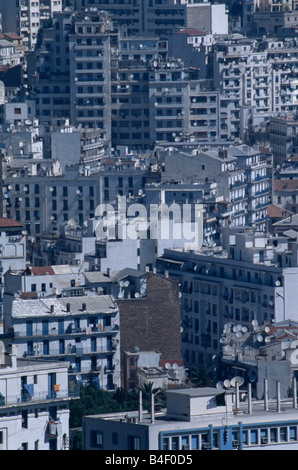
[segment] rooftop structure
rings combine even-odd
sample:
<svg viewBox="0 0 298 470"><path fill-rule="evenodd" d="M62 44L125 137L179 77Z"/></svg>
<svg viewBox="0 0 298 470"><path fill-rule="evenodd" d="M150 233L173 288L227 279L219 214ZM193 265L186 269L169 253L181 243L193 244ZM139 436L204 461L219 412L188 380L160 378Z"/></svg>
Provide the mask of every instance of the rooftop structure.
<svg viewBox="0 0 298 470"><path fill-rule="evenodd" d="M249 386L244 392L246 398L240 401L240 395L237 386L235 392L219 390L215 388L201 388L167 391L167 410L156 411L153 404L149 414L142 410L142 398L137 412L88 416L83 418L84 439L83 448L87 450L96 449L107 450L159 450L163 451L192 450L220 450L295 449L297 445L297 400L281 400L279 394L280 382L276 383L277 399L269 401L268 410L264 410L264 400L260 401L252 400Z"/></svg>

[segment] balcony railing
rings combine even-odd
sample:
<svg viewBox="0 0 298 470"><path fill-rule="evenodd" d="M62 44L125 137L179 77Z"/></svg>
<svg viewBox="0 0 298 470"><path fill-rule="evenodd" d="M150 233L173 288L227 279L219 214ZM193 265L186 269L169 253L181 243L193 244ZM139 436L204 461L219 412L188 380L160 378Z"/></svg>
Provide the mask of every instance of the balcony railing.
<svg viewBox="0 0 298 470"><path fill-rule="evenodd" d="M58 337L56 336L75 335L82 334L89 335L101 333L105 334L110 333L116 333L120 331L118 325L114 326L107 326L103 327L93 326L82 328L75 328L74 326L70 326L61 330L55 327L51 328L50 326L47 333L43 332L42 329L36 329L32 332L28 333L21 331L14 331L14 337L22 338L22 337L26 338L43 337L43 339L53 336Z"/></svg>
<svg viewBox="0 0 298 470"><path fill-rule="evenodd" d="M64 389L66 390L61 390L56 392L52 392L46 391L35 393L32 395L28 393L12 395L4 396L0 396L0 408L2 407L19 404L24 403L30 403L50 400L57 399L72 398L79 397L79 390L75 390L69 393L68 389Z"/></svg>

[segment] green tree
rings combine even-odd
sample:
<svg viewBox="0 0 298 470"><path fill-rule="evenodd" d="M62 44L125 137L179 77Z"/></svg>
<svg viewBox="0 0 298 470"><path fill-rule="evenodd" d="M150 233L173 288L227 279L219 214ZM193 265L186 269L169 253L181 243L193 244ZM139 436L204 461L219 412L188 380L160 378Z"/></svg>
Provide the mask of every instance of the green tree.
<svg viewBox="0 0 298 470"><path fill-rule="evenodd" d="M213 375L211 368L203 366L201 366L197 368L199 369L193 369L191 372L190 379L194 386L195 387L212 387L214 386L214 382Z"/></svg>

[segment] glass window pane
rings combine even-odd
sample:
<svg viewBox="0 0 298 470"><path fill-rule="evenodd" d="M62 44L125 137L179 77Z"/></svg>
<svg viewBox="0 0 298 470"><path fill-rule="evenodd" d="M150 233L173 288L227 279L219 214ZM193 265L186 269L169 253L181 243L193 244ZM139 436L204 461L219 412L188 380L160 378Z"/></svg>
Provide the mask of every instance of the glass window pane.
<svg viewBox="0 0 298 470"><path fill-rule="evenodd" d="M192 449L198 449L198 435L193 435L191 438L191 443Z"/></svg>
<svg viewBox="0 0 298 470"><path fill-rule="evenodd" d="M285 427L281 427L280 430L280 441L283 442L287 441L287 428Z"/></svg>
<svg viewBox="0 0 298 470"><path fill-rule="evenodd" d="M163 438L163 450L169 450L169 438Z"/></svg>
<svg viewBox="0 0 298 470"><path fill-rule="evenodd" d="M172 437L172 450L178 450L179 448L179 437Z"/></svg>
<svg viewBox="0 0 298 470"><path fill-rule="evenodd" d="M242 431L242 443L245 445L249 444L248 443L248 431Z"/></svg>
<svg viewBox="0 0 298 470"><path fill-rule="evenodd" d="M294 426L289 428L290 440L297 440L297 428L298 427Z"/></svg>
<svg viewBox="0 0 298 470"><path fill-rule="evenodd" d="M277 428L271 428L270 431L270 441L273 442L277 442Z"/></svg>
<svg viewBox="0 0 298 470"><path fill-rule="evenodd" d="M250 433L250 443L253 444L257 444L258 442L258 431L256 430L251 430Z"/></svg>

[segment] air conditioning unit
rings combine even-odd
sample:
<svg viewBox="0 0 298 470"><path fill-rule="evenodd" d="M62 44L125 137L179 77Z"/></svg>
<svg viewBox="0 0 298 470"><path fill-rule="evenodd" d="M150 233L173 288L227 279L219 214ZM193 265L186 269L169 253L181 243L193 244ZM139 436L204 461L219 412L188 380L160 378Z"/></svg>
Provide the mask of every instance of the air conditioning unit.
<svg viewBox="0 0 298 470"><path fill-rule="evenodd" d="M210 450L210 443L202 443L201 449L204 450Z"/></svg>
<svg viewBox="0 0 298 470"><path fill-rule="evenodd" d="M263 445L268 444L268 438L266 437L261 437L261 444Z"/></svg>
<svg viewBox="0 0 298 470"><path fill-rule="evenodd" d="M235 447L239 447L239 440L233 440L232 442L232 446Z"/></svg>

